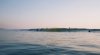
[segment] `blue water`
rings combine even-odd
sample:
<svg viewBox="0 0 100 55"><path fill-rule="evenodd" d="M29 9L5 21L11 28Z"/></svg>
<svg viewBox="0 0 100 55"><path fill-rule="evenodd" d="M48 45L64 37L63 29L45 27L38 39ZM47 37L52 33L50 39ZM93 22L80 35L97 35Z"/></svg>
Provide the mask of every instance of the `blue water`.
<svg viewBox="0 0 100 55"><path fill-rule="evenodd" d="M86 32L38 32L22 31L2 31L4 30L0 31L0 55L100 55L100 32L90 32L92 33Z"/></svg>

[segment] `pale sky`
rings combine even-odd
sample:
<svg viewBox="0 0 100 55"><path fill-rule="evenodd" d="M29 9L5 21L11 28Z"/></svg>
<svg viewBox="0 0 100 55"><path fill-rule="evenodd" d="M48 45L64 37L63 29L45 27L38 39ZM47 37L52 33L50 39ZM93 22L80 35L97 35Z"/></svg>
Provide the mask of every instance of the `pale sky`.
<svg viewBox="0 0 100 55"><path fill-rule="evenodd" d="M61 27L66 28L70 27L75 28L100 28L100 0L0 0L0 28L58 28L56 27L60 28Z"/></svg>

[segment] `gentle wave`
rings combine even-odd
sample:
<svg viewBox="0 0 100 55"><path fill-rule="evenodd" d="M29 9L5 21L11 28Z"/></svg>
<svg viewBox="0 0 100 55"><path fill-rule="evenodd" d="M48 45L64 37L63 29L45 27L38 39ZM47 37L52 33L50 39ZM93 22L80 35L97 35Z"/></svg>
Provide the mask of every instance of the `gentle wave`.
<svg viewBox="0 0 100 55"><path fill-rule="evenodd" d="M66 47L65 49L65 47L51 46L42 45L36 44L20 44L16 43L18 44L1 44L0 47L0 55L100 55L100 53L94 53L86 51L82 51L72 50L72 48L70 47Z"/></svg>

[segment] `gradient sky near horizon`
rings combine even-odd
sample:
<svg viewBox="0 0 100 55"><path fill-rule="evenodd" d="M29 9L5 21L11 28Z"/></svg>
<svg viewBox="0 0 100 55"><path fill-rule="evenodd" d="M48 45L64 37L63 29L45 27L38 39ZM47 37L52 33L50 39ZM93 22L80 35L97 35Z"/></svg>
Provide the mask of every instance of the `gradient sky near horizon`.
<svg viewBox="0 0 100 55"><path fill-rule="evenodd" d="M54 28L58 27L59 28L64 27L64 28L68 27L77 28L100 28L100 0L0 0L0 28Z"/></svg>

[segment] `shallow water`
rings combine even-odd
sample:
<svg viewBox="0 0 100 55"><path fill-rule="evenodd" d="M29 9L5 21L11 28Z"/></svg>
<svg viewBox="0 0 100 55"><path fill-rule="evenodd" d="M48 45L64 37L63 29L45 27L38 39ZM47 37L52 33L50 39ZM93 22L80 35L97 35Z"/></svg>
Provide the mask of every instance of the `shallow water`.
<svg viewBox="0 0 100 55"><path fill-rule="evenodd" d="M0 55L100 55L100 32L40 32L24 31L0 31Z"/></svg>

